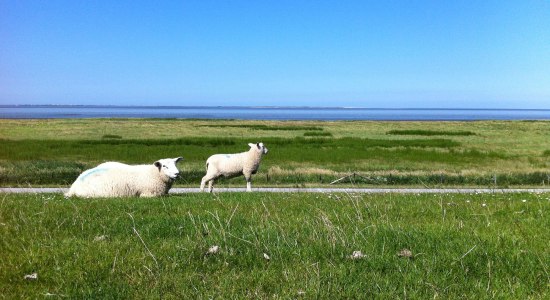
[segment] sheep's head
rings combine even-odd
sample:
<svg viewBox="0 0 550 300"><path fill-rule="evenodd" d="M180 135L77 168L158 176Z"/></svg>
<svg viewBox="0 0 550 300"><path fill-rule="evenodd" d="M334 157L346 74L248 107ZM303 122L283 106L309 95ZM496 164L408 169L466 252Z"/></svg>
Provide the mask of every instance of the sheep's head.
<svg viewBox="0 0 550 300"><path fill-rule="evenodd" d="M171 159L172 158L157 160L154 164L158 169L161 172L170 178L170 179L174 180L178 177L180 173L176 165L178 161L183 160L182 156L177 158Z"/></svg>
<svg viewBox="0 0 550 300"><path fill-rule="evenodd" d="M266 148L262 142L261 142L254 144L255 143L250 143L248 144L252 150L256 151L263 155L268 153L268 149Z"/></svg>

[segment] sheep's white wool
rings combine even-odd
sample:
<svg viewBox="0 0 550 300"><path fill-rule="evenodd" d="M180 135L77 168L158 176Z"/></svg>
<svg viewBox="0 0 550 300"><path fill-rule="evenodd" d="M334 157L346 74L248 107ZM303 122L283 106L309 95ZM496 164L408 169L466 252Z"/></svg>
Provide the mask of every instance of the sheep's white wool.
<svg viewBox="0 0 550 300"><path fill-rule="evenodd" d="M172 159L161 159L150 165L129 165L117 162L109 162L103 163L94 168L84 171L75 181L65 196L91 197L127 197L131 196L152 197L167 194L174 181L179 175L179 171L175 164L183 158L179 157Z"/></svg>
<svg viewBox="0 0 550 300"><path fill-rule="evenodd" d="M250 149L249 151L235 154L217 154L209 157L206 162L206 174L202 179L200 188L202 192L207 182L209 185L209 191L212 192L214 181L221 176L229 178L244 175L247 182L247 191L251 191L251 176L257 172L263 155L267 154L268 150L263 143L249 144Z"/></svg>

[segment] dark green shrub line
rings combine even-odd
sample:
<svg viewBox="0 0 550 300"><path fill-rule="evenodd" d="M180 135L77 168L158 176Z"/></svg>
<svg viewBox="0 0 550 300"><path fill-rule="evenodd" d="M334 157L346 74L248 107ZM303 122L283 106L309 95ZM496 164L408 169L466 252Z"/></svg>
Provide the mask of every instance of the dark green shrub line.
<svg viewBox="0 0 550 300"><path fill-rule="evenodd" d="M245 128L255 130L278 131L298 131L302 130L317 131L321 131L325 130L321 127L311 126L282 126L270 125L252 124L234 125L222 124L217 125L194 125L197 127L225 128Z"/></svg>
<svg viewBox="0 0 550 300"><path fill-rule="evenodd" d="M304 136L308 137L332 137L332 133L328 132L309 132L309 131L304 133Z"/></svg>
<svg viewBox="0 0 550 300"><path fill-rule="evenodd" d="M440 135L451 136L466 136L477 135L473 132L469 131L446 131L424 130L391 130L386 133L386 134L391 135L411 135L432 136Z"/></svg>
<svg viewBox="0 0 550 300"><path fill-rule="evenodd" d="M421 139L399 140L374 139L354 138L349 137L332 139L316 138L307 138L301 137L291 138L259 137L254 140L247 138L216 138L195 137L191 138L167 139L128 139L76 140L0 140L4 146L0 148L0 152L7 147L14 147L25 145L40 146L57 148L68 147L80 147L90 145L143 145L147 146L178 145L217 146L246 145L251 142L262 141L269 147L269 145L281 145L285 146L291 144L298 145L318 145L328 147L350 147L354 148L369 147L381 147L385 148L400 147L421 147L450 148L460 146L460 143L449 139Z"/></svg>
<svg viewBox="0 0 550 300"><path fill-rule="evenodd" d="M77 178L80 173L86 169L85 165L81 163L50 160L34 160L32 161L26 161L4 162L0 164L1 169L0 174L0 185L18 184L22 185L33 184L56 184L67 185L72 183Z"/></svg>
<svg viewBox="0 0 550 300"><path fill-rule="evenodd" d="M219 138L201 138L191 138L169 139L143 139L121 140L82 140L68 141L70 145L78 146L79 145L137 145L151 146L174 145L185 145L208 146L220 146L235 145L236 143L235 139Z"/></svg>

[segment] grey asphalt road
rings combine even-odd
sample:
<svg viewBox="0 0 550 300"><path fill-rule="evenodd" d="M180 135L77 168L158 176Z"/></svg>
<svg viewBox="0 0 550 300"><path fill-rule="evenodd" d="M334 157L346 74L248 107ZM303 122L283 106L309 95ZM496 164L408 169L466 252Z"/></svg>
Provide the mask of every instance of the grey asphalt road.
<svg viewBox="0 0 550 300"><path fill-rule="evenodd" d="M258 192L289 193L309 192L312 193L399 193L403 194L412 193L460 193L464 194L479 193L520 193L524 192L529 193L550 193L550 189L538 188L514 189L501 189L479 188L444 188L440 189L430 188L253 188L253 191ZM67 191L67 188L0 188L0 193L63 193ZM198 188L171 188L170 194L192 193L196 193L200 192ZM215 188L214 193L227 192L245 192L246 188Z"/></svg>

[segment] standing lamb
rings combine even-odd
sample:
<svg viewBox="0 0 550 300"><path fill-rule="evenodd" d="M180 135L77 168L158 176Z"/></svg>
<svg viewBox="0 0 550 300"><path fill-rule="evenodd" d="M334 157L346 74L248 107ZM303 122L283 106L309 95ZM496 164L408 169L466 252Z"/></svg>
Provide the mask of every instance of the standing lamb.
<svg viewBox="0 0 550 300"><path fill-rule="evenodd" d="M149 165L129 165L117 162L109 162L103 163L94 168L85 171L79 176L65 195L67 197L75 196L88 198L95 197L129 197L133 196L146 197L153 197L167 194L173 183L180 173L175 164L183 158L181 157L170 159L161 159Z"/></svg>
<svg viewBox="0 0 550 300"><path fill-rule="evenodd" d="M202 179L200 189L203 192L205 185L208 181L209 187L209 192L212 192L214 181L218 178L222 176L229 178L244 175L247 183L247 191L251 193L251 176L257 172L263 155L268 153L268 149L261 142L255 144L251 143L247 145L251 146L249 151L235 154L217 154L209 157L206 162L206 174Z"/></svg>

